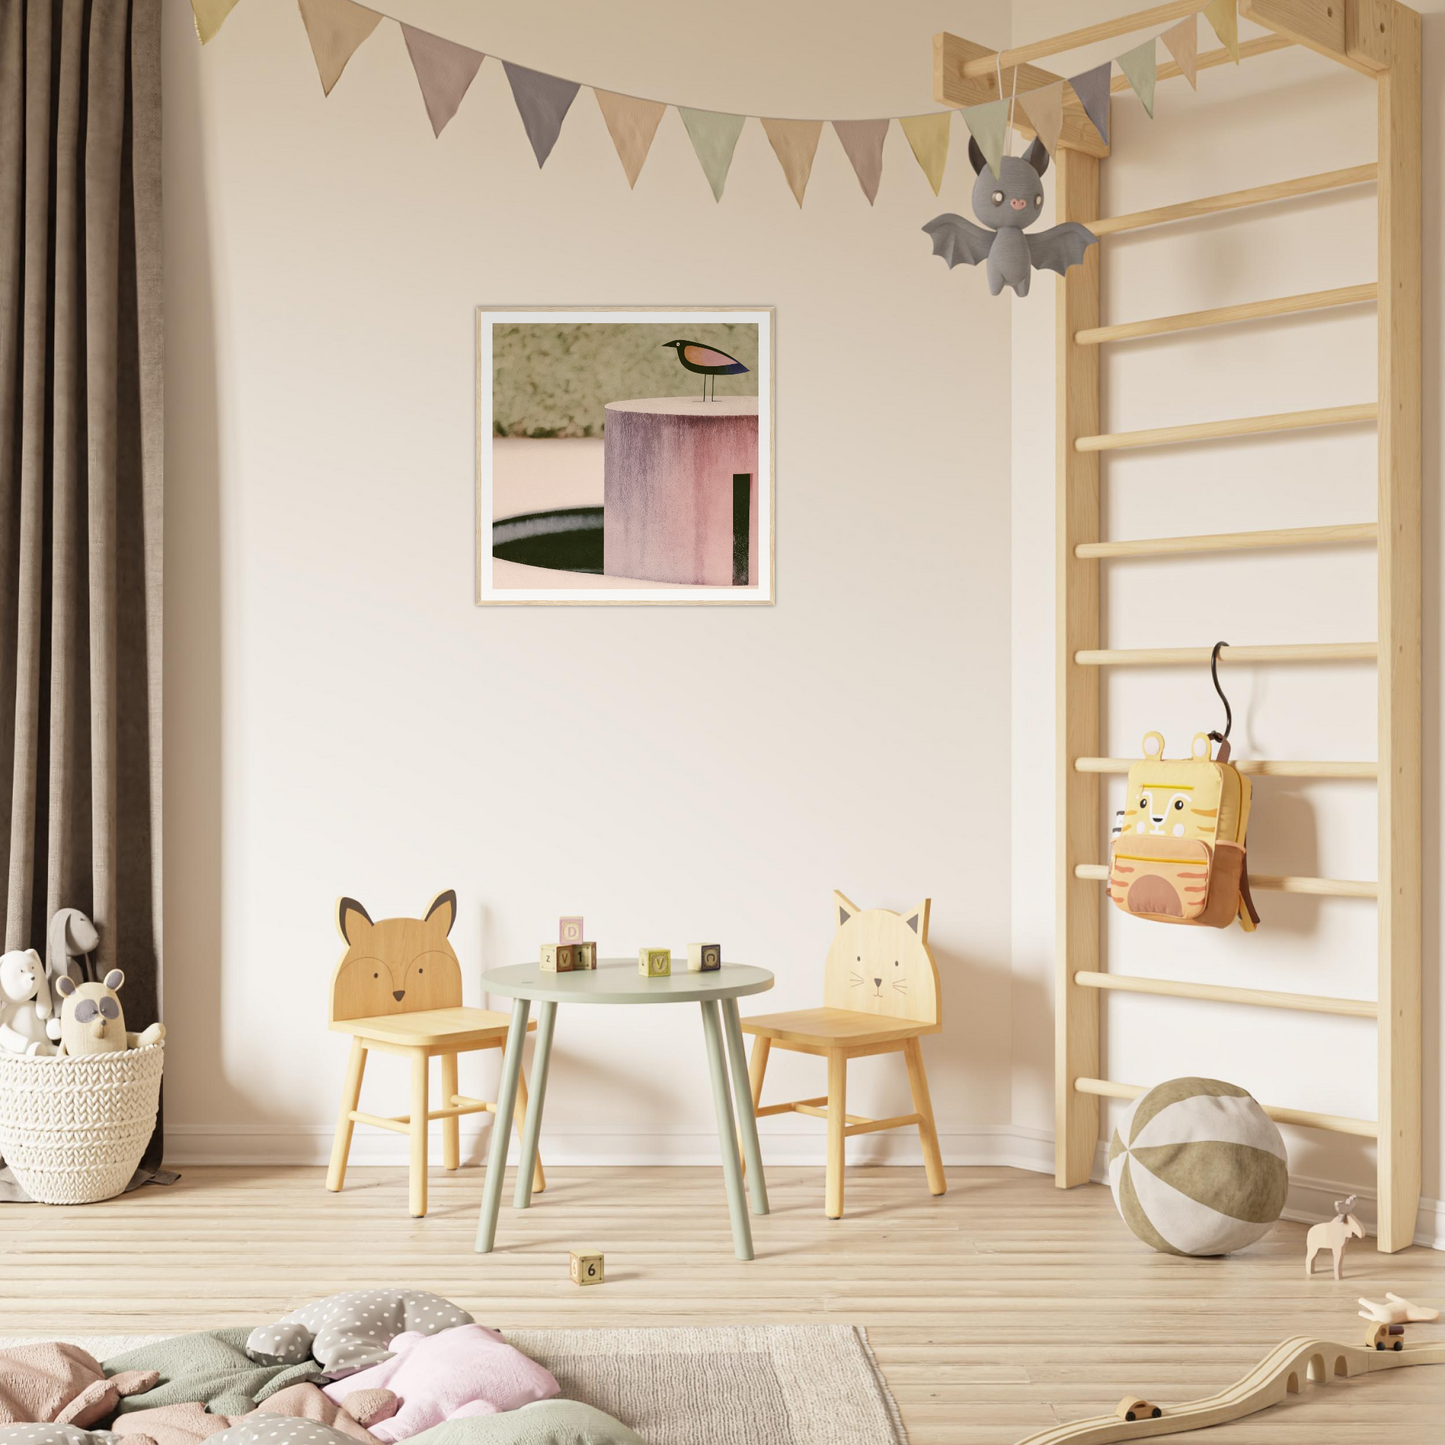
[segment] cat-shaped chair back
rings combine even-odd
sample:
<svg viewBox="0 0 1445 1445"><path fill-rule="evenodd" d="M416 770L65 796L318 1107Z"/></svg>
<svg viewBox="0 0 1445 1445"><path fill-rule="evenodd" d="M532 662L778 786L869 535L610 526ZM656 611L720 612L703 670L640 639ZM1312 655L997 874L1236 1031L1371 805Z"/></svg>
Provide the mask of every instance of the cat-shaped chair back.
<svg viewBox="0 0 1445 1445"><path fill-rule="evenodd" d="M422 918L392 918L374 922L360 902L343 896L337 903L337 927L348 947L334 970L330 994L330 1021L334 1022L460 1006L463 1000L460 964L448 938L457 910L456 891L448 890L434 897Z"/></svg>
<svg viewBox="0 0 1445 1445"><path fill-rule="evenodd" d="M941 1019L940 991L937 967L928 945L929 899L901 914L882 908L863 910L838 891L833 894L835 932L825 965L824 1006L937 1026Z"/></svg>

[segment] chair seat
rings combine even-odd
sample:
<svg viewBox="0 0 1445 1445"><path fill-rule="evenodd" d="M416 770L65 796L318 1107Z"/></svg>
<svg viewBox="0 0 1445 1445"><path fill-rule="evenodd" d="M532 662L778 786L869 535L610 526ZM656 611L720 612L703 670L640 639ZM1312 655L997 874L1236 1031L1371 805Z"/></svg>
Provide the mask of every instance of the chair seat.
<svg viewBox="0 0 1445 1445"><path fill-rule="evenodd" d="M829 1007L742 1018L741 1023L743 1031L786 1045L791 1043L823 1049L889 1043L939 1031L938 1025L898 1019L857 1011Z"/></svg>
<svg viewBox="0 0 1445 1445"><path fill-rule="evenodd" d="M510 1023L510 1015L495 1011L461 1006L334 1021L329 1026L334 1030L385 1043L411 1047L435 1047L443 1045L463 1048L476 1043L504 1040ZM536 1020L529 1021L529 1032L536 1028Z"/></svg>

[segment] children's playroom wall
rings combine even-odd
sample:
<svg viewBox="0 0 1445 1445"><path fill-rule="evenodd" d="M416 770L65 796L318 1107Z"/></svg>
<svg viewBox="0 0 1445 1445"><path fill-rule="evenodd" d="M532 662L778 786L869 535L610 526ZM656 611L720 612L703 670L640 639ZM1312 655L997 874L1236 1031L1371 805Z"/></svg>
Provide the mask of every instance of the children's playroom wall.
<svg viewBox="0 0 1445 1445"><path fill-rule="evenodd" d="M339 952L333 900L350 894L377 917L416 913L443 887L459 892L454 941L474 1005L480 968L532 958L562 912L581 912L606 953L706 936L779 974L767 1010L816 1006L832 929L831 890L899 910L933 896L932 940L944 978L944 1030L929 1065L945 1151L956 1161L998 1146L1008 1123L1008 493L1009 309L941 274L917 228L941 207L896 125L872 208L832 130L825 131L801 212L758 122L746 124L719 204L674 110L666 114L633 191L591 93L582 91L540 171L499 64L489 59L441 139L433 138L400 29L382 24L325 99L295 0L247 0L203 52L186 5L165 7L168 426L168 1020L176 1040L167 1084L167 1149L179 1161L325 1161L345 1064L345 1040L326 1032L326 989ZM475 306L760 304L777 307L777 604L771 607L475 607L473 603ZM602 86L720 110L848 117L928 111L927 39L949 22L1002 46L1008 12L993 4L783 6L747 0L721 11L634 0L623 27L606 7L393 0L387 10L483 52ZM548 1162L681 1161L715 1158L715 1122L690 1027L673 1055L632 1011L585 1011L558 1030L549 1100ZM909 1110L904 1071L867 1059L856 1067L849 1107L881 1117ZM764 1123L798 1160L822 1160L822 1127L795 1116ZM777 1056L768 1085L782 1099L818 1092L813 1061ZM407 1081L383 1059L370 1069L362 1107L396 1112ZM463 1059L462 1090L495 1098L496 1052ZM354 1158L405 1162L406 1140L363 1130ZM880 1134L859 1140L860 1156L917 1158L916 1140ZM961 205L971 173L956 141L942 203Z"/></svg>

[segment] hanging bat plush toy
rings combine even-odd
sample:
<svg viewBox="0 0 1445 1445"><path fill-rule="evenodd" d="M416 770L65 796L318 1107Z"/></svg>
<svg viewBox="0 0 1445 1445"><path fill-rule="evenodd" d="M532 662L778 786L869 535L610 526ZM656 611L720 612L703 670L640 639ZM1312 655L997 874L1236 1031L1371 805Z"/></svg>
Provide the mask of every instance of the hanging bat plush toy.
<svg viewBox="0 0 1445 1445"><path fill-rule="evenodd" d="M922 228L932 239L934 254L943 256L950 268L960 263L975 264L986 260L990 294L998 295L1006 283L1020 296L1028 295L1033 268L1049 268L1062 275L1068 267L1082 262L1087 248L1097 243L1097 237L1079 222L1066 222L1030 236L1024 229L1039 217L1043 202L1042 177L1049 164L1049 152L1036 137L1021 158L1003 156L998 177L992 173L976 140L970 139L969 156L977 175L972 194L973 213L985 224L981 227L952 212L937 216Z"/></svg>

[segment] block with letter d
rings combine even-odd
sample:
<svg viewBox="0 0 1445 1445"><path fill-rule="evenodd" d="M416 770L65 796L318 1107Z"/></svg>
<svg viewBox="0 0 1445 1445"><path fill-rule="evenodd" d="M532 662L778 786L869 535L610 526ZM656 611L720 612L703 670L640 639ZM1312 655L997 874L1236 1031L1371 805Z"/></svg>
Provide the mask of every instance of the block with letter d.
<svg viewBox="0 0 1445 1445"><path fill-rule="evenodd" d="M707 943L689 943L688 948L688 970L702 972L720 970L722 961L720 945Z"/></svg>
<svg viewBox="0 0 1445 1445"><path fill-rule="evenodd" d="M583 918L579 916L561 916L559 920L558 942L569 944L577 944L582 942L584 935Z"/></svg>
<svg viewBox="0 0 1445 1445"><path fill-rule="evenodd" d="M575 956L576 950L572 944L541 944L540 968L545 972L558 972L571 971L576 967Z"/></svg>
<svg viewBox="0 0 1445 1445"><path fill-rule="evenodd" d="M669 949L649 948L641 948L639 954L639 973L644 977L668 977L671 972L671 955Z"/></svg>

